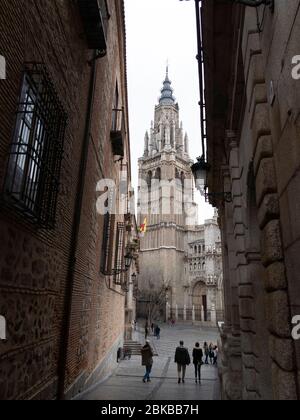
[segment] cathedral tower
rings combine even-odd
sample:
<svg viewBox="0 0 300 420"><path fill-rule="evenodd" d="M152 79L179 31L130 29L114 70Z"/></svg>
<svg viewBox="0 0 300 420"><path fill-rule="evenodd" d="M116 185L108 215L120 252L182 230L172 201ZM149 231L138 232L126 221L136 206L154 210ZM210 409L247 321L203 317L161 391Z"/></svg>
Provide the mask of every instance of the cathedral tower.
<svg viewBox="0 0 300 420"><path fill-rule="evenodd" d="M166 74L158 105L155 106L154 121L152 121L150 131L145 133L144 146L144 155L139 161L139 176L140 180L139 195L139 220L141 225L147 218L147 232L141 240L141 264L140 287L143 297L144 304L140 308L140 316L146 316L149 309L149 302L153 297L160 302L157 316L164 317L175 316L176 307L183 307L184 298L185 237L188 227L197 225L197 206L194 202L194 183L191 168L192 162L189 155L189 137L183 130L183 125L179 117L179 106L175 99L167 68Z"/></svg>

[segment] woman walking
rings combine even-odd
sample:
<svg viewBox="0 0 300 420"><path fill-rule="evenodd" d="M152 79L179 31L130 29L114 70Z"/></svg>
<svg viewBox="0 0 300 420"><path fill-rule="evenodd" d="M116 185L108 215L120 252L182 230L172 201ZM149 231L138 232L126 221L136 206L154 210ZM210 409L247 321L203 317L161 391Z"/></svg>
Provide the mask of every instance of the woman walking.
<svg viewBox="0 0 300 420"><path fill-rule="evenodd" d="M151 374L153 363L153 356L154 354L149 341L147 339L145 346L141 349L142 359L142 366L145 366L146 370L145 377L144 375L143 381L144 383L149 382L151 382L150 374Z"/></svg>
<svg viewBox="0 0 300 420"><path fill-rule="evenodd" d="M209 347L209 357L211 365L215 364L214 363L214 356L215 358L214 349L214 345L211 343Z"/></svg>
<svg viewBox="0 0 300 420"><path fill-rule="evenodd" d="M205 364L207 365L209 364L208 360L209 356L209 348L207 342L205 342L204 345L204 350L205 360Z"/></svg>
<svg viewBox="0 0 300 420"><path fill-rule="evenodd" d="M196 342L195 347L193 350L193 362L195 369L195 381L197 385L198 381L199 379L199 384L201 384L201 368L203 364L203 352L201 348L199 343L197 343Z"/></svg>

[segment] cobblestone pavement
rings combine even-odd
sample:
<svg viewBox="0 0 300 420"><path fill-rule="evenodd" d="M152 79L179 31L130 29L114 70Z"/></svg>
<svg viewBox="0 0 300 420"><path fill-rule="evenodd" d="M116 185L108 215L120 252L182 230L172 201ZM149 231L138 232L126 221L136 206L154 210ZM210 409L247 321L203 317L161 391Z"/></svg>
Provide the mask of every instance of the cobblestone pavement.
<svg viewBox="0 0 300 420"><path fill-rule="evenodd" d="M193 364L187 368L186 383L178 385L177 380L177 368L174 362L174 358L175 350L180 340L183 340L191 353L195 343L199 341L202 347L204 341L216 343L219 335L217 329L182 325L178 325L174 327L162 326L161 337L160 341L151 336L150 339L158 355L154 360L151 383L145 384L142 381L144 373L144 367L141 366L141 357L135 356L130 360L122 361L117 370L111 377L102 383L95 386L90 390L80 397L84 400L113 400L146 400L150 401L169 400L215 400L219 399L219 386L218 375L216 367L210 366L203 366L202 371L202 384L195 385ZM143 344L144 338L139 333L139 341Z"/></svg>

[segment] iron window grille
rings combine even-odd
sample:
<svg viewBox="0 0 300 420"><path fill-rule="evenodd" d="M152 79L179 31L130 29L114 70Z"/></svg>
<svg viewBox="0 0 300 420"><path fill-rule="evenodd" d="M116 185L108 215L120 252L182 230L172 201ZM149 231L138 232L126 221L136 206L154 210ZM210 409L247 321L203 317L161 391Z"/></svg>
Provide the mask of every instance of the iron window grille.
<svg viewBox="0 0 300 420"><path fill-rule="evenodd" d="M116 241L115 262L115 270L114 281L116 285L122 285L123 283L123 279L125 268L124 260L125 242L125 224L123 223L117 223Z"/></svg>
<svg viewBox="0 0 300 420"><path fill-rule="evenodd" d="M5 201L11 205L25 216L42 228L54 228L58 193L59 189L60 175L67 116L60 102L44 65L39 63L27 63L25 67L22 80L22 86L17 111L17 115L13 141L10 148L4 192Z"/></svg>
<svg viewBox="0 0 300 420"><path fill-rule="evenodd" d="M112 271L112 261L113 245L115 222L115 216L110 214L111 213L106 213L104 217L103 232L102 250L101 261L101 265L100 270L102 274L106 275L110 275Z"/></svg>

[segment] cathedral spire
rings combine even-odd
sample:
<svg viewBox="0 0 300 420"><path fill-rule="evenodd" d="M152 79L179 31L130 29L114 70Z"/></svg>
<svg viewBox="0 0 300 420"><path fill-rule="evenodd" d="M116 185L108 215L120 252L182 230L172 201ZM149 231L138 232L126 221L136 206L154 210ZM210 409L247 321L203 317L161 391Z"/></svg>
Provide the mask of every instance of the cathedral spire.
<svg viewBox="0 0 300 420"><path fill-rule="evenodd" d="M147 157L148 157L149 153L149 136L148 131L146 131L144 143L144 156Z"/></svg>
<svg viewBox="0 0 300 420"><path fill-rule="evenodd" d="M186 155L189 155L189 138L187 133L185 133L184 142L185 147L185 151Z"/></svg>
<svg viewBox="0 0 300 420"><path fill-rule="evenodd" d="M161 96L159 100L159 104L162 105L175 105L175 98L173 95L173 89L171 86L172 83L169 78L169 67L167 64L166 71L166 75L165 79L163 83L163 87L161 90Z"/></svg>

